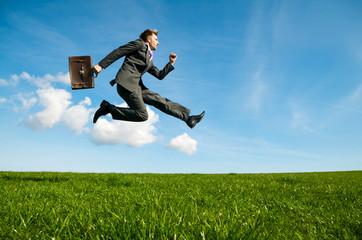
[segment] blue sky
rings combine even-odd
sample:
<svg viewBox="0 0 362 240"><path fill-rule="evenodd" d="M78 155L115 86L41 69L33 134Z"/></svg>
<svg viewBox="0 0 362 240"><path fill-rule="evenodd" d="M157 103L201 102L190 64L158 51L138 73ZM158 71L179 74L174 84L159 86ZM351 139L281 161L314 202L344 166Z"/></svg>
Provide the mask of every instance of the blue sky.
<svg viewBox="0 0 362 240"><path fill-rule="evenodd" d="M0 63L2 67L0 75L0 171L140 172L167 173L229 173L329 171L362 170L362 1L356 1L120 1L69 1L16 1L4 0L0 8ZM194 115L206 111L205 119L193 129L189 129L185 123L152 107L148 109L151 118L145 123L130 123L113 120L108 116L93 125L92 117L103 98L117 105L125 104L109 83L122 63L121 59L102 72L96 80L94 89L73 91L70 87L68 72L68 56L91 55L95 65L112 50L137 38L146 28L159 29L159 46L154 56L154 64L161 69L167 63L169 54L174 51L178 56L174 70L162 82L146 74L143 79L146 85L163 96L189 107Z"/></svg>

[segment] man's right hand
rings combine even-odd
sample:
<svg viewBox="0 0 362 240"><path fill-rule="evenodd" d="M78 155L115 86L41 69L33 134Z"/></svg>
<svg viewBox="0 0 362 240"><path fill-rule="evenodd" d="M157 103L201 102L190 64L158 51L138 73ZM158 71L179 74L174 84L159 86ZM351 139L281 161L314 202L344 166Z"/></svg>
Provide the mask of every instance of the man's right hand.
<svg viewBox="0 0 362 240"><path fill-rule="evenodd" d="M95 76L96 77L99 75L97 74L101 72L103 68L99 65L97 65L92 68L94 68Z"/></svg>

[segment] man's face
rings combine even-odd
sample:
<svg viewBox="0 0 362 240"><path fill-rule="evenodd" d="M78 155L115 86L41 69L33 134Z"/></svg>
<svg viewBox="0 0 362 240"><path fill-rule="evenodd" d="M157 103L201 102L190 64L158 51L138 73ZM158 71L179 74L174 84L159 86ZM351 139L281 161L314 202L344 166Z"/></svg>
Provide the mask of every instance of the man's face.
<svg viewBox="0 0 362 240"><path fill-rule="evenodd" d="M158 40L157 35L153 34L149 36L148 35L147 42L149 45L151 49L152 50L156 50L158 45L159 45L159 44Z"/></svg>

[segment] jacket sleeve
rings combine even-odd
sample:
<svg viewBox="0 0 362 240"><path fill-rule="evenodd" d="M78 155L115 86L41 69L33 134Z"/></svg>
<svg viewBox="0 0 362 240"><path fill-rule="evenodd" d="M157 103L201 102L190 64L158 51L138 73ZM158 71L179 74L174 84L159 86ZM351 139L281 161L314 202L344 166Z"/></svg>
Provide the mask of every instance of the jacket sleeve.
<svg viewBox="0 0 362 240"><path fill-rule="evenodd" d="M166 66L160 71L157 67L153 65L153 62L152 65L148 72L149 73L154 76L160 80L164 79L168 73L175 69L171 63L166 64Z"/></svg>
<svg viewBox="0 0 362 240"><path fill-rule="evenodd" d="M140 39L136 39L138 40L132 41L114 50L110 53L98 63L103 69L107 68L107 67L120 58L133 52L136 51L142 47L143 41Z"/></svg>

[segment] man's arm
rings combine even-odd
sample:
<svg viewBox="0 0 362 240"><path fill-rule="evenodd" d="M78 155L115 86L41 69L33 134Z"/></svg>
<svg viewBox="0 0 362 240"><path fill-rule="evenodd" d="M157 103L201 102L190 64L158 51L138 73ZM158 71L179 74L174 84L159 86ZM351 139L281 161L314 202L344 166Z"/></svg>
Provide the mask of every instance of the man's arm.
<svg viewBox="0 0 362 240"><path fill-rule="evenodd" d="M168 73L175 69L174 68L170 61L161 71L155 66L152 64L151 68L147 72L154 76L160 80L164 79Z"/></svg>
<svg viewBox="0 0 362 240"><path fill-rule="evenodd" d="M162 80L167 74L173 70L174 70L173 64L174 64L177 58L177 56L175 53L171 53L169 57L169 63L160 71L157 67L152 64L151 68L147 72L154 76L160 80Z"/></svg>
<svg viewBox="0 0 362 240"><path fill-rule="evenodd" d="M104 69L120 58L137 50L141 48L144 43L140 38L136 40L128 43L114 50L110 53L97 64L99 65L94 66L95 71L96 75Z"/></svg>

